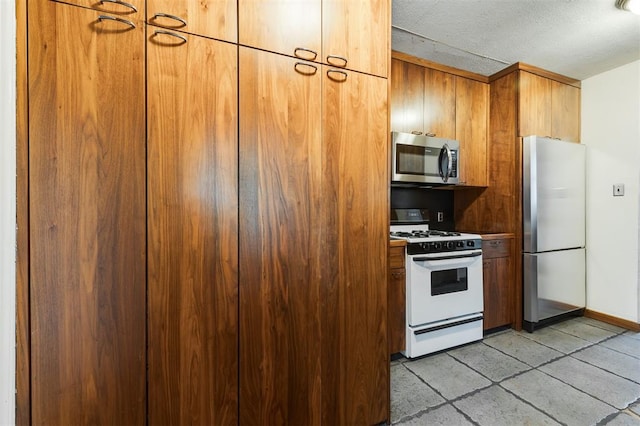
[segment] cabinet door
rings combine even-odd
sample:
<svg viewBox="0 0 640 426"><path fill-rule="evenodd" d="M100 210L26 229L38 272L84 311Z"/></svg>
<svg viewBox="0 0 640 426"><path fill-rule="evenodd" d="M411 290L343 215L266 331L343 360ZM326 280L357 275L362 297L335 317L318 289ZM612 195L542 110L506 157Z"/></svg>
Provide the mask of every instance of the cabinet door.
<svg viewBox="0 0 640 426"><path fill-rule="evenodd" d="M390 51L390 0L322 0L322 35L323 51L322 62L338 67L342 67L384 77L388 75L388 66Z"/></svg>
<svg viewBox="0 0 640 426"><path fill-rule="evenodd" d="M488 182L487 171L487 137L489 94L489 88L488 84L456 76L456 138L460 143L461 166L459 171L461 183L465 185L476 186L487 186Z"/></svg>
<svg viewBox="0 0 640 426"><path fill-rule="evenodd" d="M302 59L322 61L322 33L321 21L322 17L322 0L238 0L238 39L240 44L265 50L298 57Z"/></svg>
<svg viewBox="0 0 640 426"><path fill-rule="evenodd" d="M388 399L389 373L387 327L387 301L388 185L387 79L322 67L326 70L323 91L323 180L322 214L327 244L322 261L322 290L323 316L322 351L323 418L326 424L378 424L388 418Z"/></svg>
<svg viewBox="0 0 640 426"><path fill-rule="evenodd" d="M395 59L393 58L391 68L391 131L421 134L424 132L424 100L425 96L424 79L424 67Z"/></svg>
<svg viewBox="0 0 640 426"><path fill-rule="evenodd" d="M552 135L552 113L551 90L551 80L523 71L519 71L519 136L523 136L535 135L548 137Z"/></svg>
<svg viewBox="0 0 640 426"><path fill-rule="evenodd" d="M33 424L145 424L146 397L145 320L145 173L144 27L140 20L130 24L99 17L100 13L93 10L52 2L40 2L29 9L29 176L31 409Z"/></svg>
<svg viewBox="0 0 640 426"><path fill-rule="evenodd" d="M552 111L553 115L552 120L552 131L551 136L564 140L579 143L580 141L580 89L572 86L555 81L551 81Z"/></svg>
<svg viewBox="0 0 640 426"><path fill-rule="evenodd" d="M237 5L236 0L211 0L207 1L189 0L148 0L146 14L148 23L170 29L177 30L227 41L235 43L237 39Z"/></svg>
<svg viewBox="0 0 640 426"><path fill-rule="evenodd" d="M148 352L149 424L237 424L237 230L237 46L187 34L158 34L149 27L147 48L148 58L148 167Z"/></svg>
<svg viewBox="0 0 640 426"><path fill-rule="evenodd" d="M240 253L239 281L240 285L240 424L321 424L322 387L321 374L321 309L340 309L321 297L327 247L325 241L328 232L337 232L336 228L326 229L320 190L322 169L321 132L321 71L319 66L284 56L240 46L239 56L240 86L240 231L239 235Z"/></svg>
<svg viewBox="0 0 640 426"><path fill-rule="evenodd" d="M389 353L392 354L399 352L404 351L406 347L406 282L405 259L405 249L403 245L402 247L389 247L389 268L388 307Z"/></svg>
<svg viewBox="0 0 640 426"><path fill-rule="evenodd" d="M441 138L456 139L456 79L453 75L429 68L424 68L424 133Z"/></svg>

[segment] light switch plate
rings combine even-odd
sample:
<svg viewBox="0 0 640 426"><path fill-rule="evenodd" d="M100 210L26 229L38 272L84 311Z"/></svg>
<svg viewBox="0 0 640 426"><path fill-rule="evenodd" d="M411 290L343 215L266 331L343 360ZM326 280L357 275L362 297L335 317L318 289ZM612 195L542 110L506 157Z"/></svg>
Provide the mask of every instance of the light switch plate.
<svg viewBox="0 0 640 426"><path fill-rule="evenodd" d="M613 196L624 196L624 184L614 184L613 187Z"/></svg>

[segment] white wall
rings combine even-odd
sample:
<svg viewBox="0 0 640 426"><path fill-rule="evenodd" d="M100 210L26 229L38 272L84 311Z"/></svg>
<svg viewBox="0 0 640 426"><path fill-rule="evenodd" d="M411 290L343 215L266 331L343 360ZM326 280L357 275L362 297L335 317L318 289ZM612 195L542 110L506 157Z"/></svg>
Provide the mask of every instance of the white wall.
<svg viewBox="0 0 640 426"><path fill-rule="evenodd" d="M15 183L16 169L16 116L15 33L16 29L15 0L0 0L0 72L0 425L15 424L15 243L16 191Z"/></svg>
<svg viewBox="0 0 640 426"><path fill-rule="evenodd" d="M639 258L640 222L640 61L636 61L582 81L582 119L581 138L587 149L587 309L635 322L640 322L640 262ZM613 197L613 184L624 184L625 194L620 197Z"/></svg>

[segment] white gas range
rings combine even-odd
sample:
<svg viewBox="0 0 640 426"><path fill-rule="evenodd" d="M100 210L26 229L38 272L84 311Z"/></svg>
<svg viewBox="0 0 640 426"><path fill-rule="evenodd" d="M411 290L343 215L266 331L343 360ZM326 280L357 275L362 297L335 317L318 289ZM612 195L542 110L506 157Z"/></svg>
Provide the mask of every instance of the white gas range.
<svg viewBox="0 0 640 426"><path fill-rule="evenodd" d="M482 339L483 335L483 292L481 235L445 231L429 230L429 224L415 219L414 223L391 224L391 238L407 240L406 255L406 347L404 355L409 358L413 358Z"/></svg>

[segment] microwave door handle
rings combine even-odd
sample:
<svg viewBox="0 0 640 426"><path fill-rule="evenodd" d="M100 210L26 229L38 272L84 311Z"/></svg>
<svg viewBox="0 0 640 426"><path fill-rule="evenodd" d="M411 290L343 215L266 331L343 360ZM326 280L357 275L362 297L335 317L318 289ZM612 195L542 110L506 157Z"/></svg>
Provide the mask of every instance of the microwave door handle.
<svg viewBox="0 0 640 426"><path fill-rule="evenodd" d="M447 144L445 143L442 148L439 155L438 163L439 173L443 181L443 182L447 182L451 174L452 170L452 155L450 150ZM443 158L445 154L447 159L446 167L446 171L443 171Z"/></svg>

